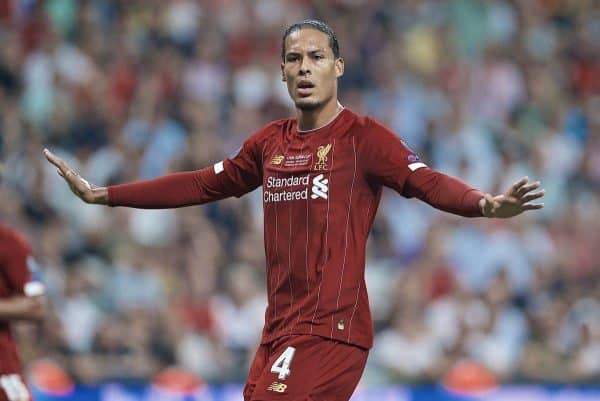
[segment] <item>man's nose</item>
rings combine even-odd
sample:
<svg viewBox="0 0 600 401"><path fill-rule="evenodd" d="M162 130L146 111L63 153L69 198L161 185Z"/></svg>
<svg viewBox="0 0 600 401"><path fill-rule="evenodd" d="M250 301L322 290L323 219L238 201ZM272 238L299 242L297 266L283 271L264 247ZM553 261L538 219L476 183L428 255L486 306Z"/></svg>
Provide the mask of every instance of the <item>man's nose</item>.
<svg viewBox="0 0 600 401"><path fill-rule="evenodd" d="M310 74L311 70L310 69L310 61L307 57L303 57L302 60L299 71L300 75L303 75Z"/></svg>

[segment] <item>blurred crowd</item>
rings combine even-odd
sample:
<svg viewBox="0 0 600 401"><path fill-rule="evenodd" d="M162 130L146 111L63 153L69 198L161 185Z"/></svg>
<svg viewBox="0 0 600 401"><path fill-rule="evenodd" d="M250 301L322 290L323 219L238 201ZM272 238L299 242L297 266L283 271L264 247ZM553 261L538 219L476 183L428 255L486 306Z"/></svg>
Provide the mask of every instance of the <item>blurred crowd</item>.
<svg viewBox="0 0 600 401"><path fill-rule="evenodd" d="M93 184L109 185L208 166L235 151L247 136L269 121L294 115L280 71L281 36L287 25L310 16L320 18L336 29L346 67L339 100L348 108L376 117L397 132L428 164L488 192L499 193L523 175L542 182L546 190L545 209L508 221L457 218L387 190L368 244L367 278L377 337L363 381L370 383L440 381L459 361L475 361L503 381L596 382L600 379L600 40L600 2L592 0L170 0L0 0L0 140L2 178L0 220L26 233L42 268L52 307L44 325L18 327L25 361L46 358L56 361L81 383L115 379L148 379L167 366L180 366L212 382L243 381L260 335L266 307L261 192L200 207L158 211L91 206L77 200L41 155L48 146Z"/></svg>

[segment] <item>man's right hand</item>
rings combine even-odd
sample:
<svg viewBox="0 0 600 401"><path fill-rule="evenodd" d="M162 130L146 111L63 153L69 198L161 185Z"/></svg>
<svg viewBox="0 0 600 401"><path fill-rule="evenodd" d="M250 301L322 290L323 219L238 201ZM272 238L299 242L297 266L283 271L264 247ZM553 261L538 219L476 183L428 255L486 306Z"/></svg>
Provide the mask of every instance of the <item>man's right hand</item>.
<svg viewBox="0 0 600 401"><path fill-rule="evenodd" d="M72 192L86 203L101 204L108 204L108 191L106 187L98 187L89 183L89 182L76 173L60 158L47 149L44 149L44 155L48 161L54 165L57 169L58 174L67 182Z"/></svg>

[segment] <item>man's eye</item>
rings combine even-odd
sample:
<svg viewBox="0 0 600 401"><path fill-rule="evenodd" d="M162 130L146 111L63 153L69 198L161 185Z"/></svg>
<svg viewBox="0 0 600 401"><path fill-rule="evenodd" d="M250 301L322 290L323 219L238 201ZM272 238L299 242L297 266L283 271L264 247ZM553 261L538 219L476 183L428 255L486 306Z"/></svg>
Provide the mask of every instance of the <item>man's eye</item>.
<svg viewBox="0 0 600 401"><path fill-rule="evenodd" d="M318 61L319 60L326 58L322 55L315 55L315 57Z"/></svg>

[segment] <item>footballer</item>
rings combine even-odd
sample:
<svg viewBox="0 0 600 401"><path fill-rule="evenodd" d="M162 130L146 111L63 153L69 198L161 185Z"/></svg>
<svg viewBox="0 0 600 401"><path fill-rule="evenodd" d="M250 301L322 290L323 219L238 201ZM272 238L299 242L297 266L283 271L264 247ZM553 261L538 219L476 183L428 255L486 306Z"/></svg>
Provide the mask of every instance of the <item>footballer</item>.
<svg viewBox="0 0 600 401"><path fill-rule="evenodd" d="M251 366L244 392L245 401L345 401L350 398L362 375L373 340L373 330L364 275L366 241L381 199L383 187L390 187L406 198L415 197L440 210L466 217L509 218L544 206L533 202L544 195L539 182L529 183L527 178L521 179L500 195L485 194L456 179L432 169L404 144L398 135L373 118L360 115L343 106L338 99L338 80L345 72L337 37L331 28L321 21L305 20L290 26L282 36L281 73L296 110L296 117L271 122L249 137L236 155L200 170L176 173L149 180L106 187L96 187L71 170L62 160L46 149L45 156L55 166L77 196L88 203L139 208L171 208L202 204L233 196L239 197L262 186L268 303L261 343Z"/></svg>

